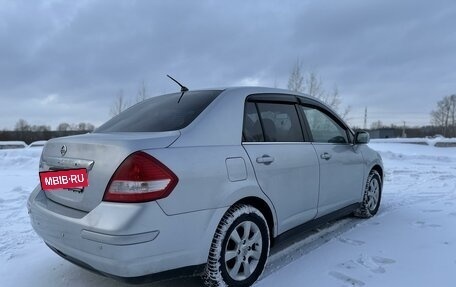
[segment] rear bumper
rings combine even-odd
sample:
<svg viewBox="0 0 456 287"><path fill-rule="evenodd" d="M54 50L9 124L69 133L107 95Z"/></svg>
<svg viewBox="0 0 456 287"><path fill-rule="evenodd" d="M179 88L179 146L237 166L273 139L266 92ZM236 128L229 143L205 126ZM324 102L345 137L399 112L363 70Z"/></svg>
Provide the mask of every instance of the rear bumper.
<svg viewBox="0 0 456 287"><path fill-rule="evenodd" d="M163 281L169 279L192 277L199 276L203 274L205 269L205 264L202 264L193 266L183 267L171 270L159 272L154 274L146 275L135 277L121 277L111 274L105 273L95 269L91 266L77 259L67 255L49 245L47 246L61 257L85 269L95 273L101 275L115 279L121 281L132 284L141 284L151 282Z"/></svg>
<svg viewBox="0 0 456 287"><path fill-rule="evenodd" d="M90 212L86 213L66 207L49 200L38 186L31 195L28 202L28 207L33 228L53 250L63 257L79 265L111 277L133 278L191 266L197 266L206 263L209 250L213 235L220 219L226 210L224 208L198 211L170 216L166 215L156 202L152 202L137 204L128 204L103 202Z"/></svg>

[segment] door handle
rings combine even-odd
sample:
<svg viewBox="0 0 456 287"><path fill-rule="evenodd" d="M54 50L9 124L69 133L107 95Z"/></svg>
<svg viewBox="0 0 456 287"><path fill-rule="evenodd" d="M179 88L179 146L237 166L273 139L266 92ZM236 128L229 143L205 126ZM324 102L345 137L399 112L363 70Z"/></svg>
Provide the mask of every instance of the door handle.
<svg viewBox="0 0 456 287"><path fill-rule="evenodd" d="M323 159L328 160L331 158L331 154L330 154L326 152L322 154L319 156Z"/></svg>
<svg viewBox="0 0 456 287"><path fill-rule="evenodd" d="M264 155L260 157L255 158L257 163L262 163L267 165L273 162L274 161L274 157L272 157L268 155Z"/></svg>

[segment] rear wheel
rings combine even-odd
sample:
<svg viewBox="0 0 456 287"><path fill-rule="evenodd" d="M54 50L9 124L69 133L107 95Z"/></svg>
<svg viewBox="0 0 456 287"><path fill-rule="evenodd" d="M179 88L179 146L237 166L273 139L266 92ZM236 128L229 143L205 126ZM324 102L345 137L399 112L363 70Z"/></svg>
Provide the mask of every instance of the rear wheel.
<svg viewBox="0 0 456 287"><path fill-rule="evenodd" d="M380 205L382 189L382 180L380 174L375 170L371 170L368 177L365 188L364 193L363 201L361 204L360 208L357 209L354 214L355 216L363 218L368 218L374 216L378 211Z"/></svg>
<svg viewBox="0 0 456 287"><path fill-rule="evenodd" d="M208 260L205 279L206 286L235 286L239 287L250 286L255 282L262 273L269 253L270 241L270 236L268 226L264 217L259 210L249 205L235 205L229 209L220 222L213 239Z"/></svg>

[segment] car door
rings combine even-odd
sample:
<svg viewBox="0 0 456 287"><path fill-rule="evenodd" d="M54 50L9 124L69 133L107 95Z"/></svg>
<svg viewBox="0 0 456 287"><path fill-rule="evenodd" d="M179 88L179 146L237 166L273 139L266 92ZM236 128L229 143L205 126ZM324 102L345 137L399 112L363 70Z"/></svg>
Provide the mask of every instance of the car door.
<svg viewBox="0 0 456 287"><path fill-rule="evenodd" d="M354 203L360 202L362 198L362 187L364 171L363 157L361 153L351 142L351 138L349 132L343 123L336 118L332 113L322 107L307 105L301 105L301 110L305 116L306 122L312 138L312 144L317 154L320 166L320 186L318 208L318 217L347 206Z"/></svg>
<svg viewBox="0 0 456 287"><path fill-rule="evenodd" d="M311 143L305 142L296 104L292 102L280 102L248 101L245 105L245 110L243 136L243 145L253 165L258 183L262 190L271 200L275 208L277 216L279 234L315 217L317 212L319 170L317 157Z"/></svg>

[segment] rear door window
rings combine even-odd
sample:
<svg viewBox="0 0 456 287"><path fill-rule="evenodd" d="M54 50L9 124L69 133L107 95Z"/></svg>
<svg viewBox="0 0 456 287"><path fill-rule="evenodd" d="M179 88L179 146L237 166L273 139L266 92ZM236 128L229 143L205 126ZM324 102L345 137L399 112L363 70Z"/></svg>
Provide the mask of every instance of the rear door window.
<svg viewBox="0 0 456 287"><path fill-rule="evenodd" d="M244 118L243 137L243 141L248 142L263 142L264 138L261 125L257 111L256 104L252 102L246 102L245 107Z"/></svg>
<svg viewBox="0 0 456 287"><path fill-rule="evenodd" d="M207 91L189 91L185 93L179 103L177 102L182 93L176 93L154 97L137 104L111 119L94 131L97 133L110 132L157 132L177 130L181 129L187 126L223 91L219 90L209 90Z"/></svg>
<svg viewBox="0 0 456 287"><path fill-rule="evenodd" d="M261 124L264 135L264 142L303 142L303 137L302 130L296 108L294 104L276 103L270 103L260 102L256 104L257 106Z"/></svg>

